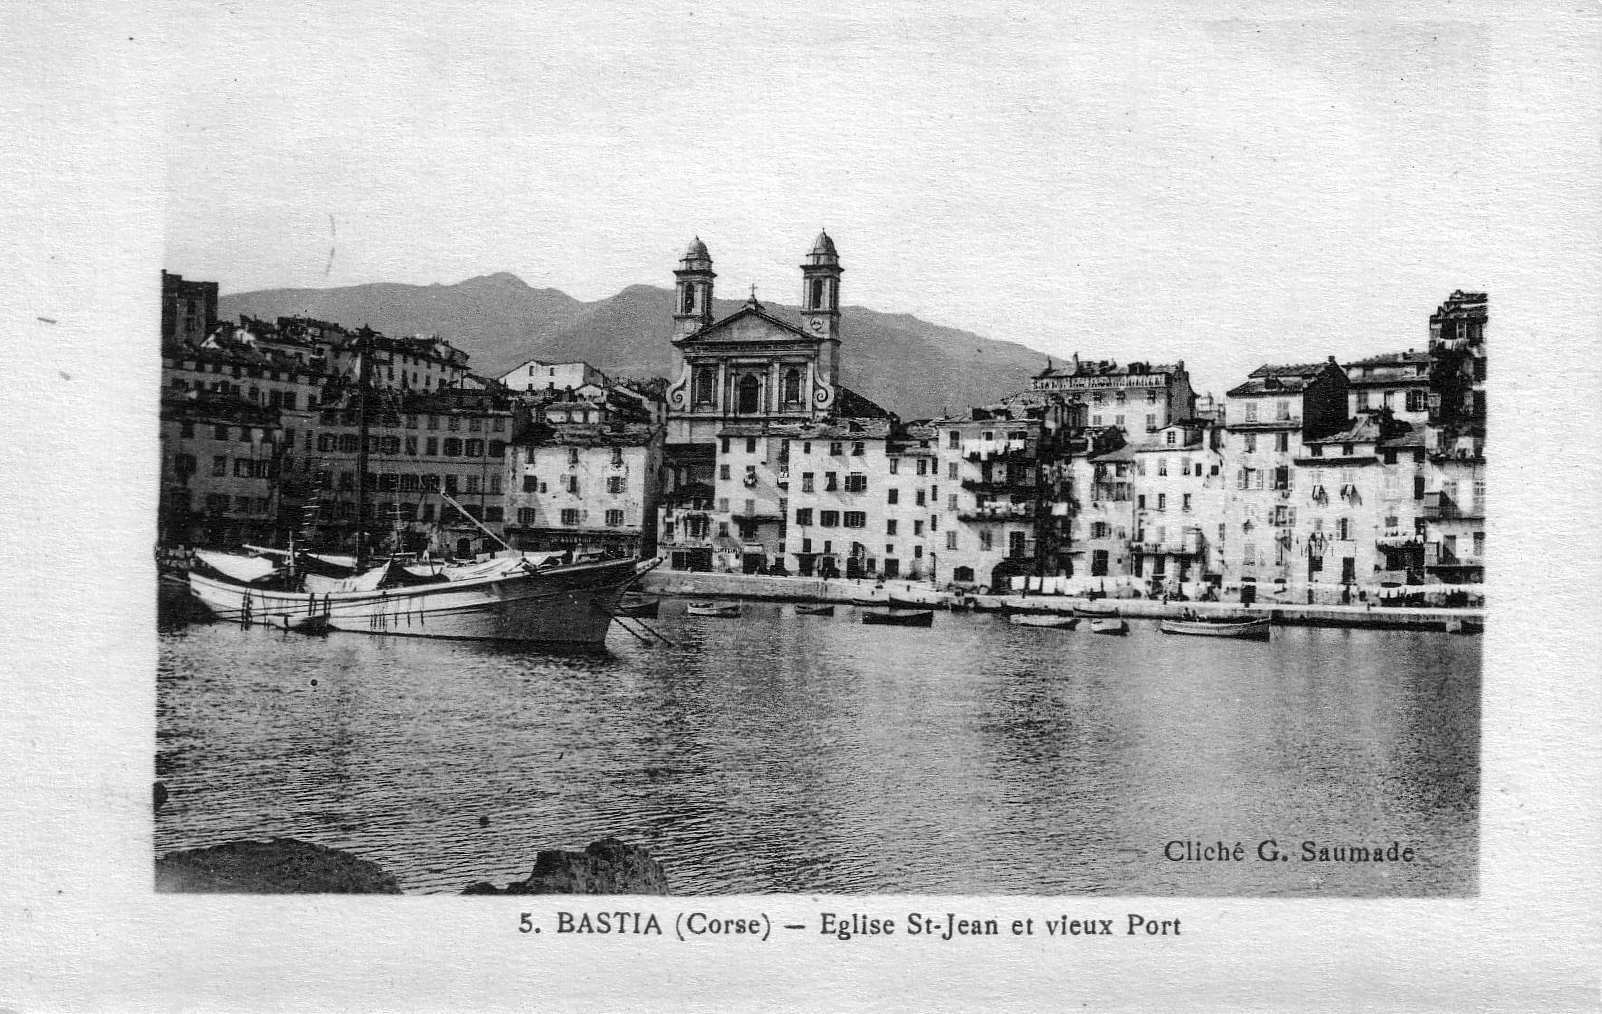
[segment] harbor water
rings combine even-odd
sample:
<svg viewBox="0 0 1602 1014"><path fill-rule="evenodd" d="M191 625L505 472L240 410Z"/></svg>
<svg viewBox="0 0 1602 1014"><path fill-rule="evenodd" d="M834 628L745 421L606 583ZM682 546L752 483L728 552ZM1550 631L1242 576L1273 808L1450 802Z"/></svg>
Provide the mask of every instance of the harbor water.
<svg viewBox="0 0 1602 1014"><path fill-rule="evenodd" d="M678 895L744 893L1341 896L1464 896L1477 892L1481 639L1430 632L1278 627L1269 643L1161 635L1154 621L1131 620L1128 637L1009 625L998 615L937 613L932 629L863 626L858 608L841 606L834 617L797 616L788 604L744 602L741 619L687 617L684 600L667 599L653 622L674 644L645 646L614 625L605 652L562 654L476 643L335 633L324 638L224 624L170 626L160 633L156 774L170 793L155 819L155 852L283 836L346 850L393 873L407 892L457 892L479 880L501 884L527 876L537 851L613 837L651 849ZM1304 859L1303 845L1411 849L1412 861L1340 862ZM1189 858L1239 844L1243 859ZM1267 840L1288 860L1262 859Z"/></svg>

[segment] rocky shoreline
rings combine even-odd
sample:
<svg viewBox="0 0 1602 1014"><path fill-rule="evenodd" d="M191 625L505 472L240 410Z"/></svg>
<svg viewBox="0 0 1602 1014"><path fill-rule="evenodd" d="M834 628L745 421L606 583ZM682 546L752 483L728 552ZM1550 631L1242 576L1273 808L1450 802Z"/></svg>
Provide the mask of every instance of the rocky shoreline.
<svg viewBox="0 0 1602 1014"><path fill-rule="evenodd" d="M291 838L275 838L267 841L239 840L211 847L173 851L155 860L155 888L158 893L289 894L404 894L397 878L376 864L346 852ZM473 883L459 893L466 895L600 894L663 895L670 893L664 868L645 849L608 838L591 843L583 852L540 849L529 877L500 889L486 882Z"/></svg>

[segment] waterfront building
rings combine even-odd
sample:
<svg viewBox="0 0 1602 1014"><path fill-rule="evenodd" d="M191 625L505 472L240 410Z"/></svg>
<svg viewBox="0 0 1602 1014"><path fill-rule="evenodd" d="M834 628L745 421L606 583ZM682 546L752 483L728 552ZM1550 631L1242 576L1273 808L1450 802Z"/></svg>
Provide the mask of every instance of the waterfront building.
<svg viewBox="0 0 1602 1014"><path fill-rule="evenodd" d="M1244 594L1255 594L1260 583L1282 589L1295 575L1293 496L1297 485L1294 459L1305 443L1343 430L1347 424L1348 380L1332 356L1326 362L1291 365L1265 365L1251 372L1245 382L1227 392L1224 450L1225 471L1231 485L1224 518L1225 533L1220 542L1228 547L1223 574L1226 587L1242 588Z"/></svg>
<svg viewBox="0 0 1602 1014"><path fill-rule="evenodd" d="M507 539L519 550L560 550L609 556L655 555L657 548L657 490L664 436L663 429L645 424L535 423L527 428L509 447L505 502Z"/></svg>
<svg viewBox="0 0 1602 1014"><path fill-rule="evenodd" d="M270 543L294 523L282 517L278 481L286 450L285 434L276 411L227 391L168 389L162 393L160 409L161 480L158 507L158 539L162 545L230 547L246 542Z"/></svg>
<svg viewBox="0 0 1602 1014"><path fill-rule="evenodd" d="M1347 415L1353 419L1365 412L1382 409L1389 410L1393 419L1408 423L1423 423L1428 419L1431 381L1431 357L1429 353L1409 349L1404 352L1385 353L1344 364L1349 384Z"/></svg>
<svg viewBox="0 0 1602 1014"><path fill-rule="evenodd" d="M1068 362L1056 366L1049 360L1046 368L1031 381L1031 390L1078 396L1085 402L1088 414L1085 424L1093 427L1112 426L1123 430L1130 442L1144 442L1169 424L1194 417L1195 397L1183 360L1170 364L1132 362L1122 366L1112 361L1081 361L1076 353Z"/></svg>
<svg viewBox="0 0 1602 1014"><path fill-rule="evenodd" d="M1485 550L1486 326L1488 319L1487 294L1454 291L1429 319L1433 382L1426 433L1427 452L1431 471L1423 509L1425 520L1425 569L1430 581L1452 584L1483 583Z"/></svg>
<svg viewBox="0 0 1602 1014"><path fill-rule="evenodd" d="M1298 479L1287 502L1272 504L1277 532L1279 515L1284 515L1291 530L1290 552L1306 565L1291 567L1287 583L1306 586L1307 602L1331 600L1336 593L1346 602L1383 586L1417 583L1422 555L1415 520L1423 492L1423 452L1420 428L1393 417L1386 408L1365 411L1338 432L1303 439L1295 460Z"/></svg>
<svg viewBox="0 0 1602 1014"><path fill-rule="evenodd" d="M1069 458L1074 488L1087 490L1085 509L1076 520L1081 559L1088 562L1088 578L1111 579L1114 584L1132 574L1135 556L1130 549L1130 541L1135 530L1134 499L1135 458L1132 446L1123 442L1123 430L1108 426L1114 437L1091 441Z"/></svg>
<svg viewBox="0 0 1602 1014"><path fill-rule="evenodd" d="M911 577L916 568L903 566L903 555L913 558L911 526L903 534L899 503L902 456L888 453L893 421L885 417L796 424L783 434L789 478L788 497L779 499L780 511L788 510L784 547L785 570L803 577ZM924 555L920 538L916 557L921 561Z"/></svg>
<svg viewBox="0 0 1602 1014"><path fill-rule="evenodd" d="M1225 533L1218 521L1223 515L1226 500L1221 430L1204 419L1182 420L1157 431L1150 442L1126 448L1132 461L1132 532L1128 546L1131 576L1146 582L1149 588L1172 592L1192 582L1221 583Z"/></svg>
<svg viewBox="0 0 1602 1014"><path fill-rule="evenodd" d="M199 344L210 334L217 321L218 283L211 281L191 281L163 270L161 274L161 342L163 347L177 343Z"/></svg>
<svg viewBox="0 0 1602 1014"><path fill-rule="evenodd" d="M934 493L940 509L929 520L937 532L944 526L937 577L959 586L1010 589L1013 578L1040 577L1045 559L1038 552L1042 525L1051 514L1041 468L1042 443L1045 433L1042 420L1021 407L998 406L971 410L966 417L935 420L932 425L941 436L939 461L946 463L941 488Z"/></svg>
<svg viewBox="0 0 1602 1014"><path fill-rule="evenodd" d="M390 539L400 550L468 558L499 548L505 521L506 450L514 429L514 414L506 400L491 391L390 391L368 403L367 517L359 517L360 410L354 394L318 408L315 432L307 432L301 463L309 485L306 533L313 543L330 548L353 549L358 529L364 522L374 545Z"/></svg>

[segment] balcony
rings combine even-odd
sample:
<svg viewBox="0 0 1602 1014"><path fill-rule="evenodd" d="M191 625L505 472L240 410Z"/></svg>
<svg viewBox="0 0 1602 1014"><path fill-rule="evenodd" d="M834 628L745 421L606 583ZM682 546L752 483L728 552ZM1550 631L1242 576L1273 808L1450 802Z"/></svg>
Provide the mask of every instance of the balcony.
<svg viewBox="0 0 1602 1014"><path fill-rule="evenodd" d="M988 494L1007 493L1027 493L1031 495L1037 492L1038 487L1033 479L1013 479L983 480L965 479L960 481L963 489L971 492Z"/></svg>
<svg viewBox="0 0 1602 1014"><path fill-rule="evenodd" d="M1424 544L1423 538L1411 529L1392 528L1384 531L1376 538L1376 545L1381 548L1396 550L1412 549L1420 547Z"/></svg>
<svg viewBox="0 0 1602 1014"><path fill-rule="evenodd" d="M1007 457L1027 456L1027 440L1021 439L986 440L963 441L961 445L961 454L968 461L977 462Z"/></svg>
<svg viewBox="0 0 1602 1014"><path fill-rule="evenodd" d="M1437 541L1425 544L1425 553L1424 564L1427 569L1452 569L1483 568L1484 563L1483 555L1474 553L1460 554L1447 551Z"/></svg>
<svg viewBox="0 0 1602 1014"><path fill-rule="evenodd" d="M994 504L979 506L971 510L960 511L957 516L959 521L970 523L996 523L1012 521L1031 521L1037 516L1033 506L1028 504Z"/></svg>

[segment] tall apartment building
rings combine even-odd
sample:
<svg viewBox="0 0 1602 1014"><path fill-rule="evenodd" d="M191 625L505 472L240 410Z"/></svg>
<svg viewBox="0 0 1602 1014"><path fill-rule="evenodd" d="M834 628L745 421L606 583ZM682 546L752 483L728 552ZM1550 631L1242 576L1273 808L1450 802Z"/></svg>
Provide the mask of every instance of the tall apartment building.
<svg viewBox="0 0 1602 1014"><path fill-rule="evenodd" d="M1433 382L1426 440L1431 473L1423 511L1425 519L1425 571L1432 581L1451 584L1484 582L1486 481L1485 457L1487 364L1485 330L1489 318L1486 294L1454 291L1429 319Z"/></svg>
<svg viewBox="0 0 1602 1014"><path fill-rule="evenodd" d="M505 489L506 533L514 548L525 550L556 550L608 556L649 556L657 553L658 485L664 430L645 424L535 424L531 425L509 448Z"/></svg>
<svg viewBox="0 0 1602 1014"><path fill-rule="evenodd" d="M1171 364L1129 363L1121 366L1114 361L1081 361L1076 353L1067 363L1056 365L1048 360L1047 368L1032 379L1032 391L1077 397L1086 406L1087 416L1083 424L1095 427L1111 426L1122 430L1130 442L1148 442L1151 436L1171 424L1194 416L1195 396L1183 360Z"/></svg>

